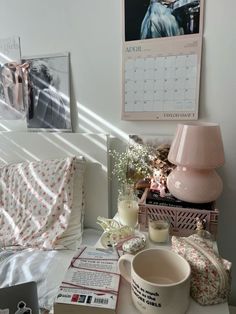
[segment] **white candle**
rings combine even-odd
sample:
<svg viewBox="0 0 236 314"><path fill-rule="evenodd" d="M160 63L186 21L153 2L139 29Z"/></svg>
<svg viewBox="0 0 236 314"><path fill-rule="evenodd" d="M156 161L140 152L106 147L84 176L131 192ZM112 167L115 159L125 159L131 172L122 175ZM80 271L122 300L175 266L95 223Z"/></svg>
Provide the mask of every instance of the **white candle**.
<svg viewBox="0 0 236 314"><path fill-rule="evenodd" d="M166 242L168 241L169 233L169 224L167 221L161 220L150 220L149 223L149 234L150 240L157 243L161 243Z"/></svg>
<svg viewBox="0 0 236 314"><path fill-rule="evenodd" d="M122 225L126 225L131 227L135 227L137 223L138 213L138 208L139 210L138 203L139 202L132 200L122 200L118 201L118 211L120 220L122 224Z"/></svg>

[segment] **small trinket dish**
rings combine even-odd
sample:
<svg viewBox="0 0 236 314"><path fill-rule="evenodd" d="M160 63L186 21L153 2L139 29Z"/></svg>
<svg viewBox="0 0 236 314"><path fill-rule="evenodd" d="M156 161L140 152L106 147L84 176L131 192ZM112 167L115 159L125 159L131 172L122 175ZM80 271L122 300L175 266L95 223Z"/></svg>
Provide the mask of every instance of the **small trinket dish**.
<svg viewBox="0 0 236 314"><path fill-rule="evenodd" d="M145 247L146 243L146 238L143 234L139 236L137 235L130 239L124 242L122 246L123 251L128 253L133 254L139 251Z"/></svg>
<svg viewBox="0 0 236 314"><path fill-rule="evenodd" d="M103 247L107 248L108 247L116 247L118 250L120 246L121 248L122 243L127 240L134 236L134 230L131 228L127 226L123 226L123 227L114 230L114 229L109 231L105 231L102 236L100 241Z"/></svg>

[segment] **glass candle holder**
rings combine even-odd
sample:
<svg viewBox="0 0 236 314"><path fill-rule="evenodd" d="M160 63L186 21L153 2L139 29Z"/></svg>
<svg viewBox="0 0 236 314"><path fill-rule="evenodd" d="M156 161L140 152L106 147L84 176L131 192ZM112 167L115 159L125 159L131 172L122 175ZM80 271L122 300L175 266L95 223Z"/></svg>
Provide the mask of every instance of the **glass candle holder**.
<svg viewBox="0 0 236 314"><path fill-rule="evenodd" d="M165 220L159 220L149 219L148 224L148 232L150 240L155 243L164 243L168 242L169 238L169 222Z"/></svg>
<svg viewBox="0 0 236 314"><path fill-rule="evenodd" d="M138 198L135 194L132 188L128 188L124 190L120 194L118 198L118 212L120 221L122 225L126 225L131 227L133 228L137 225L138 217L138 212L139 208L138 203Z"/></svg>

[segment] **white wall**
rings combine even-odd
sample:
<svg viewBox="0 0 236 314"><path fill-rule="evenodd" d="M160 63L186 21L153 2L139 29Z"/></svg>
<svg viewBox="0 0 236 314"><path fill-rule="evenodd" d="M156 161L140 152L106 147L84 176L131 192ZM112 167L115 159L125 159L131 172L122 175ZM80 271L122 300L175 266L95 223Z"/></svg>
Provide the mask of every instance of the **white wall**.
<svg viewBox="0 0 236 314"><path fill-rule="evenodd" d="M121 120L121 64L122 60L121 21L121 0L39 0L0 0L0 39L13 35L19 35L21 39L22 55L37 55L69 51L71 55L72 89L72 99L74 106L72 111L74 130L80 132L90 131L95 132L106 132L116 135L120 134L137 133L174 134L177 121L167 122L142 121L132 122ZM236 214L235 206L236 202L236 155L235 124L236 74L236 63L235 58L236 46L235 39L236 21L235 17L236 5L235 0L206 0L205 7L205 21L200 106L200 120L218 122L221 127L225 150L226 164L219 170L224 182L224 191L218 202L218 206L220 210L219 233L219 248L222 255L236 264L236 252L234 243ZM9 129L23 129L25 125L0 121L0 130ZM236 271L233 277L233 291L231 301L236 305Z"/></svg>

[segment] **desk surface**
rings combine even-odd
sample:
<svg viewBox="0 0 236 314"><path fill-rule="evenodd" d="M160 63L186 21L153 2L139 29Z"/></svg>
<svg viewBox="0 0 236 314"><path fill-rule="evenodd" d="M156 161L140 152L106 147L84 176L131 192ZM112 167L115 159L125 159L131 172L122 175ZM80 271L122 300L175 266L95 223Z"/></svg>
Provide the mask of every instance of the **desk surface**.
<svg viewBox="0 0 236 314"><path fill-rule="evenodd" d="M117 314L127 314L125 313L134 314L139 314L139 312L134 306L132 302L130 290L130 284L122 278L121 281L118 304ZM229 312L228 305L225 303L217 305L207 306L202 306L198 304L191 298L190 299L190 303L189 308L186 314L229 314Z"/></svg>
<svg viewBox="0 0 236 314"><path fill-rule="evenodd" d="M127 314L125 313L134 314L139 314L139 312L134 306L132 302L130 285L127 281L122 278L121 277L121 282L119 294L118 305L117 314ZM202 306L197 303L191 298L190 297L190 302L188 310L185 314L229 314L229 310L228 305L227 303L223 303L218 305L204 306ZM147 243L146 247L161 247L159 246L149 242L147 237ZM99 240L95 246L98 247L102 247L100 240ZM165 245L166 249L170 249L170 245L166 244L168 245ZM163 248L163 245L160 246Z"/></svg>

